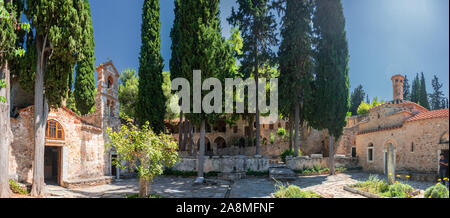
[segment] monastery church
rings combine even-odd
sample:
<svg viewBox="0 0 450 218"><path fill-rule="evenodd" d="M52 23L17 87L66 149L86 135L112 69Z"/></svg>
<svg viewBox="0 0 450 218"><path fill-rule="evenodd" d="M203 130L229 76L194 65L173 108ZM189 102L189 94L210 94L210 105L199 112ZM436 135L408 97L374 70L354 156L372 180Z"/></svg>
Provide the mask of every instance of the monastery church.
<svg viewBox="0 0 450 218"><path fill-rule="evenodd" d="M53 109L49 112L45 140L45 150L44 171L46 184L56 184L67 187L83 185L95 185L109 182L116 173L116 169L112 166L111 161L115 156L113 152L105 150L105 132L108 127L115 128L120 126L119 111L118 88L119 74L111 61L97 66L97 92L95 105L96 109L95 113L84 116L79 116L68 108ZM32 101L33 97L27 96L17 83L13 82L11 95L12 107L11 127L14 137L10 148L9 171L10 177L24 183L31 183L33 175L34 154L34 112L33 105L27 105L25 98Z"/></svg>

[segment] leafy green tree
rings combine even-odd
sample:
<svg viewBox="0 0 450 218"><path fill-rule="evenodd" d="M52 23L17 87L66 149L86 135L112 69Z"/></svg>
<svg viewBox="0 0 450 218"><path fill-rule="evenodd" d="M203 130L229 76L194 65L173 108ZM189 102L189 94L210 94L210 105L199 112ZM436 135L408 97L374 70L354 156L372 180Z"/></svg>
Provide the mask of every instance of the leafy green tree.
<svg viewBox="0 0 450 218"><path fill-rule="evenodd" d="M243 53L241 57L241 69L248 79L252 74L257 83L259 80L259 76L260 68L265 65L270 65L274 67L275 55L271 48L277 44L276 32L276 24L274 15L271 13L270 4L269 6L270 0L236 0L239 6L237 12L236 12L233 6L232 14L228 19L229 23L235 26L238 26L243 38ZM256 121L256 154L260 154L260 123L259 100L256 96L256 113L255 117ZM257 85L256 87L256 93L260 92ZM248 127L252 128L253 124Z"/></svg>
<svg viewBox="0 0 450 218"><path fill-rule="evenodd" d="M419 94L419 104L425 108L428 109L430 109L430 107L429 103L428 96L426 89L426 85L425 78L423 72L421 74Z"/></svg>
<svg viewBox="0 0 450 218"><path fill-rule="evenodd" d="M148 122L142 125L140 129L129 120L127 125L123 124L118 131L114 131L110 128L107 129L107 136L109 140L106 144L106 149L114 149L118 155L118 158L112 163L122 169L128 168L132 171L137 171L139 178L139 197L144 198L149 196L150 184L156 176L163 174L164 167L171 167L178 161L177 144L170 135L167 135L162 133L158 135L151 129Z"/></svg>
<svg viewBox="0 0 450 218"><path fill-rule="evenodd" d="M437 76L435 74L432 81L433 92L430 96L431 106L433 110L441 109L445 107L446 106L442 104L444 97L444 95L441 89L443 86L443 84L439 82L439 80Z"/></svg>
<svg viewBox="0 0 450 218"><path fill-rule="evenodd" d="M419 76L417 73L416 76L413 81L411 89L411 93L410 98L409 100L415 103L419 103L420 93L420 83Z"/></svg>
<svg viewBox="0 0 450 218"><path fill-rule="evenodd" d="M410 100L410 96L411 94L409 81L407 77L407 75L405 75L405 77L403 85L403 96L404 100L408 100L408 101Z"/></svg>
<svg viewBox="0 0 450 218"><path fill-rule="evenodd" d="M158 0L145 0L143 7L141 35L142 42L140 55L139 80L139 91L136 108L136 116L139 124L143 124L149 121L152 128L156 133L164 132L164 123L166 99L162 90L163 78L162 72L163 68L163 60L160 51L161 44L160 41L160 31L161 27L160 16L160 6Z"/></svg>
<svg viewBox="0 0 450 218"><path fill-rule="evenodd" d="M120 110L119 114L121 119L125 119L129 118L136 121L136 103L138 98L139 92L139 80L135 69L127 69L122 71L120 75L119 82L120 80L118 95L119 100L120 104Z"/></svg>
<svg viewBox="0 0 450 218"><path fill-rule="evenodd" d="M283 0L279 2L281 11L285 13L282 20L283 25L281 31L282 40L278 56L280 65L280 87L279 96L281 104L281 110L282 114L288 115L294 110L294 119L295 131L294 146L295 156L298 156L299 144L299 125L304 123L307 119L306 115L309 114L308 110L312 110L310 101L312 93L310 85L313 80L313 65L312 34L311 20L313 9L312 1Z"/></svg>
<svg viewBox="0 0 450 218"><path fill-rule="evenodd" d="M2 134L0 137L0 198L6 198L11 196L11 192L8 180L9 178L9 149L12 138L12 134L10 124L10 79L11 75L9 69L9 63L13 64L15 60L24 55L24 50L20 47L21 37L27 31L29 31L29 24L25 23L20 23L20 17L22 13L23 6L23 2L19 1L6 1L0 0L0 70L0 133ZM25 30L20 30L22 28Z"/></svg>
<svg viewBox="0 0 450 218"><path fill-rule="evenodd" d="M170 72L163 71L163 81L162 88L164 95L166 99L165 108L166 114L165 118L169 120L171 120L177 117L179 115L171 111L171 99L173 98L178 99L176 95L172 94L171 87L171 77Z"/></svg>
<svg viewBox="0 0 450 218"><path fill-rule="evenodd" d="M355 90L351 93L350 104L351 102L350 111L353 114L357 114L357 111L359 106L364 99L365 95L366 95L364 90L362 86L363 85L359 85L358 87L354 89Z"/></svg>
<svg viewBox="0 0 450 218"><path fill-rule="evenodd" d="M342 4L340 0L330 0L326 1L316 1L316 10L313 19L315 34L317 37L317 42L315 46L317 50L316 59L317 64L316 68L314 96L315 104L314 116L311 120L312 126L319 130L327 128L330 135L330 174L335 174L334 167L334 156L333 141L338 139L343 133L343 129L346 124L346 115L349 109L349 89L348 66L349 58L345 27L345 17L344 19Z"/></svg>
<svg viewBox="0 0 450 218"><path fill-rule="evenodd" d="M34 116L35 127L34 142L35 146L34 153L32 196L41 196L44 192L44 146L45 132L49 107L59 108L67 96L70 89L70 82L74 69L74 65L79 61L84 59L84 55L81 49L87 46L87 40L84 40L83 31L87 11L84 8L83 0L26 0L25 15L30 22L34 32L33 44L36 46L27 47L27 50L35 49L37 58L35 60L36 69L34 79Z"/></svg>
<svg viewBox="0 0 450 218"><path fill-rule="evenodd" d="M82 116L95 111L95 102L96 90L94 74L95 74L95 49L94 30L92 24L90 6L88 0L84 0L84 11L81 16L85 16L81 25L83 37L85 41L86 46L82 48L82 52L84 57L77 63L75 84L74 91L74 95L77 109Z"/></svg>
<svg viewBox="0 0 450 218"><path fill-rule="evenodd" d="M366 102L363 101L358 107L357 112L358 115L363 115L368 114L369 110L371 107L371 105L366 103Z"/></svg>

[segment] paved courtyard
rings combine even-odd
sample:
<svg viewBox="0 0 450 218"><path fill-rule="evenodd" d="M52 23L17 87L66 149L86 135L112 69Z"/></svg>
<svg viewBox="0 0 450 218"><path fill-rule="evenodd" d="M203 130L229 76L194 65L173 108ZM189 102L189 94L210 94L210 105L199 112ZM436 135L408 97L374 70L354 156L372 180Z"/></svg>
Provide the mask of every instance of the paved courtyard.
<svg viewBox="0 0 450 218"><path fill-rule="evenodd" d="M250 177L230 183L231 182L220 180L213 180L209 184L198 186L192 185L195 178L169 177L158 177L154 181L151 187L151 193L160 195L167 198L222 198L226 197L235 198L269 198L275 189L275 181L271 180L267 177ZM305 190L311 190L327 198L361 198L363 197L343 190L343 186L352 184L368 179L369 174L358 172L349 172L331 176L324 175L310 176L298 176L296 180L289 182L289 184L296 185ZM47 190L52 195L48 197L65 198L121 198L130 194L134 194L138 192L138 179L128 179L100 186L81 188L71 190L57 186L48 186ZM411 181L406 182L417 189L424 190L434 184L429 182L422 182ZM231 192L227 193L227 189L231 186Z"/></svg>

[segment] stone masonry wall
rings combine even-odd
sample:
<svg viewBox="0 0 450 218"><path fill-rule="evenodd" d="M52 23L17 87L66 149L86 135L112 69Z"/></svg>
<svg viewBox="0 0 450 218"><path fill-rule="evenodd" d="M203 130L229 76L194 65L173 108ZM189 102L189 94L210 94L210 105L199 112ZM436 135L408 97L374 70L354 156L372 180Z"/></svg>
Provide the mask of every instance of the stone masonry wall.
<svg viewBox="0 0 450 218"><path fill-rule="evenodd" d="M215 172L229 173L238 172L245 172L249 170L254 171L261 172L268 171L269 167L269 159L263 157L259 158L252 157L240 155L241 156L235 156L213 157L206 157L204 164L204 171L205 173L214 171ZM197 158L182 158L182 160L175 165L172 169L180 171L197 171Z"/></svg>
<svg viewBox="0 0 450 218"><path fill-rule="evenodd" d="M322 157L313 155L312 157L307 156L293 157L287 157L286 160L286 164L288 168L295 170L310 169L316 166L320 166L322 168L329 168L330 164L329 163L329 157ZM349 169L354 168L359 166L358 163L358 159L356 158L352 158L339 156L335 156L335 167L344 167Z"/></svg>
<svg viewBox="0 0 450 218"><path fill-rule="evenodd" d="M442 136L449 131L449 122L448 118L440 118L436 119L430 119L411 122L406 122L403 127L386 131L381 131L358 135L356 138L357 154L360 160L360 163L364 170L373 172L384 173L384 154L388 143L393 143L395 148L396 166L396 171L410 171L427 173L438 171L438 159L440 150L444 149L448 149L448 144L439 144ZM367 159L368 147L371 142L374 147L374 161L370 163Z"/></svg>
<svg viewBox="0 0 450 218"><path fill-rule="evenodd" d="M88 178L99 178L110 173L109 154L105 153L102 129L84 123L77 117L70 112L64 109L57 110L52 110L49 114L49 120L55 120L60 123L64 131L65 137L65 141L50 141L46 139L46 145L49 145L62 147L62 158L61 165L63 182L68 182ZM27 182L32 182L32 171L34 147L34 113L33 105L20 111L20 115L17 119L11 118L11 126L14 136L14 140L11 145L10 154L10 168L9 170L10 176L20 181Z"/></svg>

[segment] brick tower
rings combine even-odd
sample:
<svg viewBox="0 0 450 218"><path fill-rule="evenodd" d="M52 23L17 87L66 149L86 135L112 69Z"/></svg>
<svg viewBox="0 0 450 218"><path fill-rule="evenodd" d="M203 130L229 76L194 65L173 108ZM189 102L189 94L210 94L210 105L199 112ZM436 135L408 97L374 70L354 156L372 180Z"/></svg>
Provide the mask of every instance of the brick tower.
<svg viewBox="0 0 450 218"><path fill-rule="evenodd" d="M403 99L403 90L404 76L397 74L398 75L394 75L391 79L393 83L393 100L398 100L402 101Z"/></svg>

